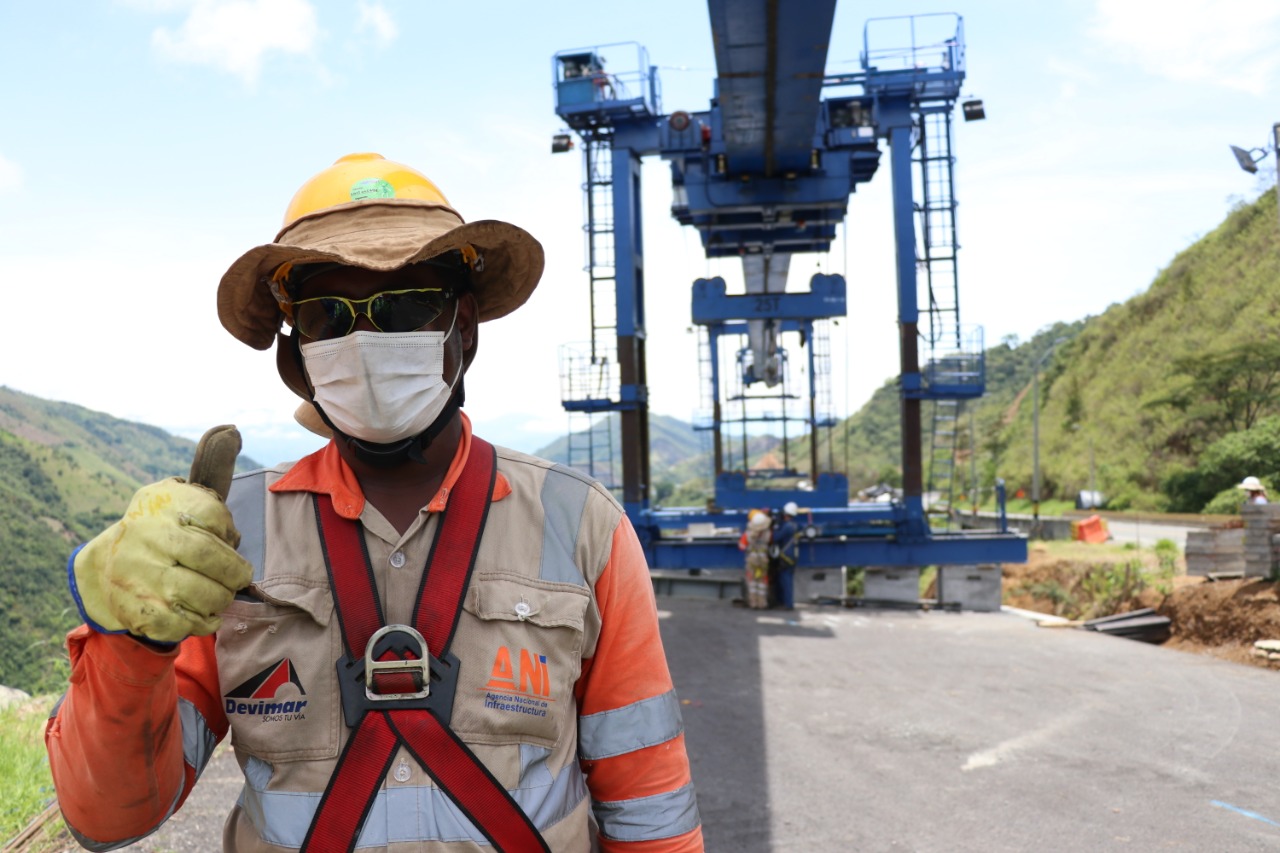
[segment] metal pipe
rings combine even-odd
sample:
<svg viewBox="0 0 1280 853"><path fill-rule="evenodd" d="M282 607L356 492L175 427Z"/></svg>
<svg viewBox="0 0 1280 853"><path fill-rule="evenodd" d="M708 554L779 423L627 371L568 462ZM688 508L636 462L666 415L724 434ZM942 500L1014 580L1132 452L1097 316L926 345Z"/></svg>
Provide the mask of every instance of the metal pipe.
<svg viewBox="0 0 1280 853"><path fill-rule="evenodd" d="M1036 362L1033 369L1033 476L1032 495L1033 515L1032 536L1039 536L1040 531L1039 518L1040 492L1039 439L1039 377L1040 367L1055 350L1057 346L1069 339L1065 337L1059 337L1053 341Z"/></svg>

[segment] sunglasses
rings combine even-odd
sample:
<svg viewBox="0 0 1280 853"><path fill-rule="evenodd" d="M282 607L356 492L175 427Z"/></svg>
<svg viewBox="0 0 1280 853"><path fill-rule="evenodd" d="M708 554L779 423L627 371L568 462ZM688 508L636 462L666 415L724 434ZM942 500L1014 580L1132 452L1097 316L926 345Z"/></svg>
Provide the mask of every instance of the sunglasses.
<svg viewBox="0 0 1280 853"><path fill-rule="evenodd" d="M293 324L301 334L315 341L340 337L350 334L359 315L367 316L378 331L388 333L415 331L432 322L440 316L454 293L451 288L432 287L381 292L368 298L355 300L337 296L323 296L299 300L291 304Z"/></svg>

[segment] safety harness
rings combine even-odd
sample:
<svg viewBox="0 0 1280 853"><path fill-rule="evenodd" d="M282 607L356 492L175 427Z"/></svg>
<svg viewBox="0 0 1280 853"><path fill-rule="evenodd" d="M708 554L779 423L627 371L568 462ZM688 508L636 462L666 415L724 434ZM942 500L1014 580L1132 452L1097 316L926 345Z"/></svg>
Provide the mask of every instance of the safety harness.
<svg viewBox="0 0 1280 853"><path fill-rule="evenodd" d="M302 851L352 851L398 748L404 746L436 784L501 853L550 852L545 840L509 793L449 727L460 662L449 650L473 568L496 477L496 455L492 446L473 435L469 455L440 520L439 530L427 559L411 625L385 625L361 525L338 515L328 495L313 496L336 611L346 654L338 661L337 670L345 722L353 729L322 798L302 846Z"/></svg>

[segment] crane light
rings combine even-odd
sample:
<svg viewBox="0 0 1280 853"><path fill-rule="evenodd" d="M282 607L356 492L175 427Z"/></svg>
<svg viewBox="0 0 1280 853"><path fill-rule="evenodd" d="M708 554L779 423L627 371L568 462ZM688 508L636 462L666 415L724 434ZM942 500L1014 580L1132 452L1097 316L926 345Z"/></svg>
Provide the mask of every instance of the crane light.
<svg viewBox="0 0 1280 853"><path fill-rule="evenodd" d="M553 135L551 150L552 153L563 153L572 150L574 146L572 138L569 134L565 133Z"/></svg>
<svg viewBox="0 0 1280 853"><path fill-rule="evenodd" d="M985 119L984 105L981 99L972 99L962 102L962 107L963 117L965 121L973 121Z"/></svg>

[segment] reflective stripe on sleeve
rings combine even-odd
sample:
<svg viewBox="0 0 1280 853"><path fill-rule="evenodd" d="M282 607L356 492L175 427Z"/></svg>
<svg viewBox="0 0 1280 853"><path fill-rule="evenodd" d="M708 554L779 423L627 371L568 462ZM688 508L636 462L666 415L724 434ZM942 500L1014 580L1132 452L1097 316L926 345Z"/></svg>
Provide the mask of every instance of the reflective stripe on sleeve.
<svg viewBox="0 0 1280 853"><path fill-rule="evenodd" d="M700 822L693 785L689 784L672 792L630 800L593 803L593 811L603 835L611 839L624 842L653 841L685 834L697 828Z"/></svg>
<svg viewBox="0 0 1280 853"><path fill-rule="evenodd" d="M598 760L621 755L669 741L684 732L677 695L673 690L619 708L579 717L579 757L584 760Z"/></svg>
<svg viewBox="0 0 1280 853"><path fill-rule="evenodd" d="M227 506L231 510L236 527L241 537L237 552L254 567L253 582L261 582L264 576L265 564L266 494L266 470L261 470L234 476L227 500Z"/></svg>
<svg viewBox="0 0 1280 853"><path fill-rule="evenodd" d="M395 843L449 842L466 841L486 846L490 843L440 789L427 785L398 785L378 792L358 838L356 847L382 847ZM270 765L251 757L245 769L246 784L239 803L264 841L274 845L297 848L301 846L321 798L321 793L303 793L265 790L272 773ZM557 778L552 779L543 762L531 755L532 760L519 787L509 793L540 830L545 831L574 810L588 795L583 776L573 764L563 769Z"/></svg>
<svg viewBox="0 0 1280 853"><path fill-rule="evenodd" d="M574 556L583 512L591 487L580 475L562 466L556 465L546 473L540 497L544 512L544 523L540 569L540 577L544 580L584 585L585 581L575 562Z"/></svg>
<svg viewBox="0 0 1280 853"><path fill-rule="evenodd" d="M218 740L216 733L212 731L194 704L185 698L179 697L178 709L182 727L184 761L194 769L198 779L211 757Z"/></svg>

